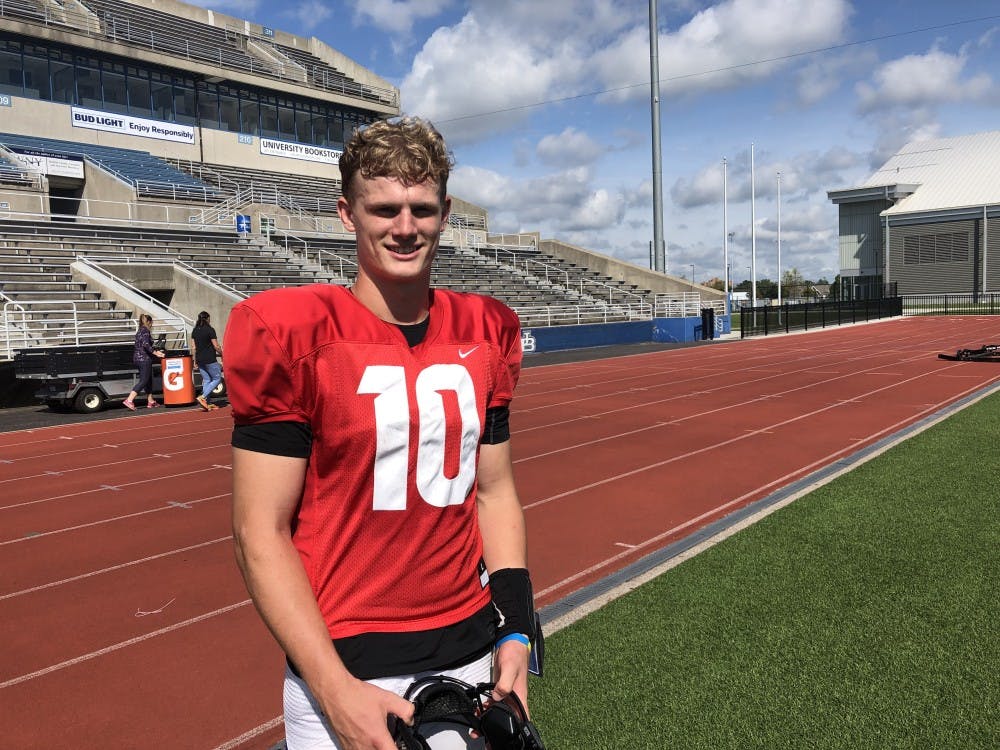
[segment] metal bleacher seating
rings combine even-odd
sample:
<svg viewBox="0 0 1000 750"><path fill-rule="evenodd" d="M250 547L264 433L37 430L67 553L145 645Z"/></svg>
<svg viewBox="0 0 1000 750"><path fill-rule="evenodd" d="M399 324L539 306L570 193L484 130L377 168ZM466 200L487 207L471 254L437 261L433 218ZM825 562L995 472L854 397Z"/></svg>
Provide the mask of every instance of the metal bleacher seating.
<svg viewBox="0 0 1000 750"><path fill-rule="evenodd" d="M249 36L241 29L224 28L121 0L81 0L77 3L31 0L3 0L0 4L0 16L48 27L68 27L91 36L239 71L285 81L301 82L305 79L313 87L395 106L397 102L396 90L360 83L307 52L276 44L261 36Z"/></svg>
<svg viewBox="0 0 1000 750"><path fill-rule="evenodd" d="M214 201L220 197L216 189L177 169L165 161L146 152L31 136L0 133L0 145L12 149L23 148L53 156L66 155L82 157L133 186L139 195L167 199Z"/></svg>
<svg viewBox="0 0 1000 750"><path fill-rule="evenodd" d="M205 183L216 187L220 194L251 193L255 202L278 205L286 204L278 196L285 197L301 210L316 214L332 215L336 213L336 204L341 192L341 180L333 178L305 177L301 175L273 172L219 164L201 164L185 160L167 160L180 170Z"/></svg>
<svg viewBox="0 0 1000 750"><path fill-rule="evenodd" d="M274 48L301 67L306 72L309 81L312 85L327 91L336 91L374 101L392 105L395 101L391 91L357 82L309 52L285 45L274 44Z"/></svg>
<svg viewBox="0 0 1000 750"><path fill-rule="evenodd" d="M241 297L269 288L332 281L334 275L312 264L287 257L274 247L248 244L230 231L189 231L142 227L112 227L41 222L4 222L0 226L0 299L8 326L17 321L19 346L49 346L70 343L118 343L130 341L135 331L133 311L120 309L72 277L70 265L81 258L93 264L112 263L180 265L208 281ZM0 330L0 353L9 356L10 345Z"/></svg>
<svg viewBox="0 0 1000 750"><path fill-rule="evenodd" d="M25 184L31 181L29 177L20 167L7 161L0 154L0 183L9 184Z"/></svg>
<svg viewBox="0 0 1000 750"><path fill-rule="evenodd" d="M597 301L556 281L547 281L542 276L505 263L499 263L484 254L443 244L434 262L432 277L432 285L459 291L487 294L503 301L520 313L536 308L559 307L602 306ZM274 238L276 242L284 242L293 253L312 259L342 278L341 283L349 283L356 270L356 251L353 239L317 236L305 238L288 235ZM601 310L599 316L603 321L608 319L607 313Z"/></svg>

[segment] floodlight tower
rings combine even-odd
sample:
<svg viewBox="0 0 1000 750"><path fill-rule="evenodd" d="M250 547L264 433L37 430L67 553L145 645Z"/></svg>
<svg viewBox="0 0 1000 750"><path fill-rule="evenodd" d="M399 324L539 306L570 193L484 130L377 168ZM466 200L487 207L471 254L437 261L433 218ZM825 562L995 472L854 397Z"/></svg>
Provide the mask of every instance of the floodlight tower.
<svg viewBox="0 0 1000 750"><path fill-rule="evenodd" d="M729 315L731 312L730 293L729 270L729 250L730 234L728 230L728 201L727 178L727 158L722 158L723 176L723 224L724 246L724 284L725 314Z"/></svg>

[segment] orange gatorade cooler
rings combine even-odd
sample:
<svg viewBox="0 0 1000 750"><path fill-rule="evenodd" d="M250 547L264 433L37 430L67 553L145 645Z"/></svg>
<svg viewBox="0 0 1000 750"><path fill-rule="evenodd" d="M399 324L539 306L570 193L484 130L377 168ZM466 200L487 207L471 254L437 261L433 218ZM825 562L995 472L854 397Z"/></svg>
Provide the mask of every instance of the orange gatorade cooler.
<svg viewBox="0 0 1000 750"><path fill-rule="evenodd" d="M162 372L163 400L165 405L170 406L190 405L195 402L195 392L193 380L192 356L188 355L169 355L162 359Z"/></svg>

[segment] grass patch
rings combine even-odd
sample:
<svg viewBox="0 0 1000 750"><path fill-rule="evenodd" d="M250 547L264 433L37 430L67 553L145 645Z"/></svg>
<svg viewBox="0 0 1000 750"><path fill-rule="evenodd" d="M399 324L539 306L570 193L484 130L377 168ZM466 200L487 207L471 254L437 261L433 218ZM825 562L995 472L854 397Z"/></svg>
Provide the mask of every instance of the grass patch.
<svg viewBox="0 0 1000 750"><path fill-rule="evenodd" d="M531 704L549 750L671 748L697 749L742 748L1000 748L1000 508L995 451L1000 441L1000 395L994 395L907 441L547 639L547 674L531 684Z"/></svg>

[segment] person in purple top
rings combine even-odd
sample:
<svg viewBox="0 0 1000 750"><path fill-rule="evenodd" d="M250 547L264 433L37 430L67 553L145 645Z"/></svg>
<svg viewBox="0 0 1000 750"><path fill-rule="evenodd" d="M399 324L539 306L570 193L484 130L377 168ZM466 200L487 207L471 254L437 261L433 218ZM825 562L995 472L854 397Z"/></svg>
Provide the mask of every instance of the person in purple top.
<svg viewBox="0 0 1000 750"><path fill-rule="evenodd" d="M151 334L152 318L149 314L141 314L139 320L139 324L135 339L133 362L138 367L138 377L135 384L127 398L123 400L124 406L133 411L137 410L133 401L139 393L143 392L147 393L147 408L154 408L161 405L154 399L152 392L152 373L153 357L163 358L165 353L154 348Z"/></svg>

